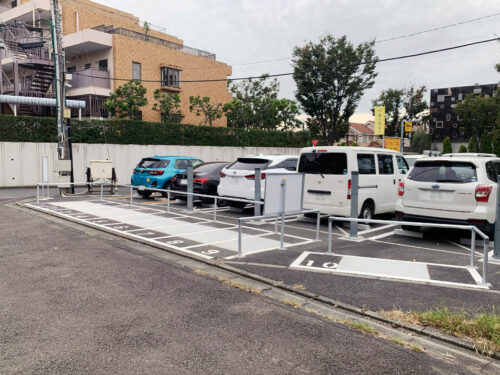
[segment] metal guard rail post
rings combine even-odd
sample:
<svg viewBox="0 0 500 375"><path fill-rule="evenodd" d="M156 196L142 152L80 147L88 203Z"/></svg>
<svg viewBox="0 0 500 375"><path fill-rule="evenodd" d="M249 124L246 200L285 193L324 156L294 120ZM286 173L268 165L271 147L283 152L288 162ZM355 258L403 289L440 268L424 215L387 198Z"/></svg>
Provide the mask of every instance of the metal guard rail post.
<svg viewBox="0 0 500 375"><path fill-rule="evenodd" d="M320 209L315 209L313 210L305 210L294 212L289 212L284 214L278 213L271 215L264 215L240 218L238 218L238 256L239 258L243 257L242 250L242 223L246 221L253 221L263 219L276 218L275 225L275 234L277 229L277 219L281 217L285 217L294 216L298 214L313 213L317 213L316 230L316 235L315 240L319 242L320 222Z"/></svg>
<svg viewBox="0 0 500 375"><path fill-rule="evenodd" d="M413 222L390 220L364 219L362 218L352 218L329 216L328 219L328 248L327 252L330 256L332 253L332 221L339 221L363 223L384 224L391 224L422 227L455 229L464 230L471 230L471 256L469 268L475 268L475 258L476 234L483 238L484 243L483 248L483 260L482 279L481 286L491 286L487 281L488 254L490 238L475 226L471 225L447 224L417 222Z"/></svg>

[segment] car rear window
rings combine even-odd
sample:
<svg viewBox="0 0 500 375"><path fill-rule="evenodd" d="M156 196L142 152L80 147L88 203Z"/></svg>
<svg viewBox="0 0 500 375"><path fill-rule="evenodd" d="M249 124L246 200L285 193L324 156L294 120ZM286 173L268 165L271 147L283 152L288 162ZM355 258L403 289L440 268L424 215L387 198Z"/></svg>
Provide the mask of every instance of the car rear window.
<svg viewBox="0 0 500 375"><path fill-rule="evenodd" d="M202 161L198 159L179 159L175 161L174 167L178 169L187 169L190 161L193 167L194 167L202 163Z"/></svg>
<svg viewBox="0 0 500 375"><path fill-rule="evenodd" d="M145 158L141 160L137 166L137 168L164 168L168 166L170 160L162 159Z"/></svg>
<svg viewBox="0 0 500 375"><path fill-rule="evenodd" d="M271 162L271 161L267 159L257 158L238 158L236 162L235 162L227 168L229 169L242 170L256 170L254 169L259 168L262 170L267 169L267 167Z"/></svg>
<svg viewBox="0 0 500 375"><path fill-rule="evenodd" d="M321 174L338 175L347 174L347 155L344 153L322 153L314 152L312 153L305 153L301 154L300 158L298 171L301 172L311 174Z"/></svg>
<svg viewBox="0 0 500 375"><path fill-rule="evenodd" d="M201 164L193 169L199 173L203 173L210 174L219 173L225 166L229 164L230 163L210 163L206 164Z"/></svg>
<svg viewBox="0 0 500 375"><path fill-rule="evenodd" d="M418 159L408 177L410 180L424 182L439 182L462 183L477 182L476 166L473 164L468 162L452 161L418 161Z"/></svg>

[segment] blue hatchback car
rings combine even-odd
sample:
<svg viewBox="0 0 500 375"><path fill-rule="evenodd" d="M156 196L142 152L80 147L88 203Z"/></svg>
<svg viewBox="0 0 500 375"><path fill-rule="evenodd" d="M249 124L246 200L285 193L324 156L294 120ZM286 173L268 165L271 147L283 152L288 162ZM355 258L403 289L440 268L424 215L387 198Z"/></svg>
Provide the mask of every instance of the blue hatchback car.
<svg viewBox="0 0 500 375"><path fill-rule="evenodd" d="M173 177L177 174L185 172L189 162L194 166L203 163L200 159L192 157L178 156L155 156L153 157L148 157L141 160L133 171L131 182L132 185L138 187L137 192L142 196L146 198L150 196L154 191L147 188L163 189L167 189L170 185L172 177ZM163 196L167 196L164 192Z"/></svg>

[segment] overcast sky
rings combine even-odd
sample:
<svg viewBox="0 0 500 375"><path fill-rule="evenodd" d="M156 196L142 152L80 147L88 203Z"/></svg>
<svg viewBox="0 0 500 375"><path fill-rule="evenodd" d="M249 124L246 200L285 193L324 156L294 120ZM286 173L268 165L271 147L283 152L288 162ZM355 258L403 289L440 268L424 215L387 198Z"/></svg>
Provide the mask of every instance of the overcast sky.
<svg viewBox="0 0 500 375"><path fill-rule="evenodd" d="M247 65L240 65L260 61L289 57L294 47L302 45L309 41L317 41L327 33L339 37L345 34L354 44L374 38L379 40L443 26L500 12L500 0L290 0L95 0L100 3L132 13L144 20L165 28L166 32L184 40L185 45L217 53L217 59L233 66L233 77L239 77L287 72L291 71L290 60L285 60ZM374 88L366 92L356 112L370 112L371 102L382 90L389 88L404 88L411 84L437 88L500 82L500 75L494 69L494 64L500 62L500 42L484 44L438 54L391 62L381 63L377 66L378 75ZM376 51L379 58L392 57L442 48L492 38L500 34L500 15L420 35L376 44ZM281 97L294 98L295 85L292 77L279 78L281 86Z"/></svg>

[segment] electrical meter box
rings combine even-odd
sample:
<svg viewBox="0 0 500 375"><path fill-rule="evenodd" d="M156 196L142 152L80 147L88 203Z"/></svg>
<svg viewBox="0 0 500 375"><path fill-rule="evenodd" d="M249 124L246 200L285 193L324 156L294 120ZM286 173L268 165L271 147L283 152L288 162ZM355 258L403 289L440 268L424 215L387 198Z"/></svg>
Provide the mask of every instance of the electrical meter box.
<svg viewBox="0 0 500 375"><path fill-rule="evenodd" d="M113 179L113 165L112 161L108 160L90 160L90 176L93 181L100 179L109 179L109 180Z"/></svg>

